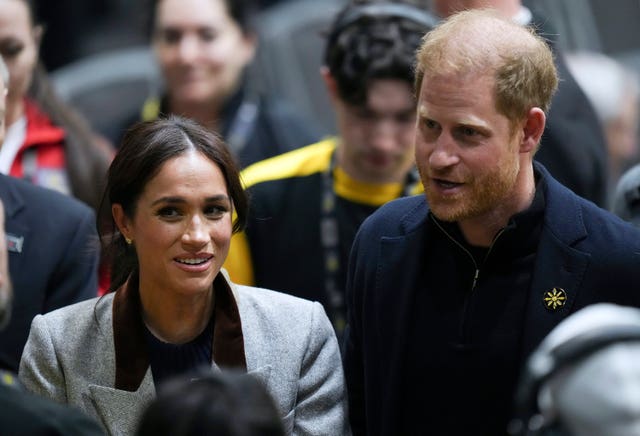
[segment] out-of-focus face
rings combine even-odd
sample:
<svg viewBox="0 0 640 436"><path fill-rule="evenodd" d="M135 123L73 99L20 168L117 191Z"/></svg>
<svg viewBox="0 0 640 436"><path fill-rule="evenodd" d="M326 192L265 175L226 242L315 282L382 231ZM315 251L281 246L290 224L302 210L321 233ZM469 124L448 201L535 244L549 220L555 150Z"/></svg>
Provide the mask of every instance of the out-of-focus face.
<svg viewBox="0 0 640 436"><path fill-rule="evenodd" d="M631 161L638 153L638 130L639 126L638 115L639 104L637 96L633 93L629 93L623 97L620 107L620 113L618 117L605 122L605 132L610 160L617 165L622 165Z"/></svg>
<svg viewBox="0 0 640 436"><path fill-rule="evenodd" d="M243 70L253 57L255 49L254 39L245 34L240 27L231 17L223 0L162 0L158 2L153 43L155 53L164 77L171 102L183 105L210 103L215 107L220 105L237 87Z"/></svg>
<svg viewBox="0 0 640 436"><path fill-rule="evenodd" d="M33 72L37 63L41 28L33 26L27 5L21 0L0 0L0 52L10 72L10 83L8 88L7 101L9 108L21 101L28 91L32 78Z"/></svg>
<svg viewBox="0 0 640 436"><path fill-rule="evenodd" d="M523 199L518 197L518 177L522 164L519 143L523 133L512 134L509 120L496 109L494 93L494 78L486 74L477 76L448 76L424 77L419 96L415 155L429 205L435 216L442 220L459 222L493 217L506 218L519 211L516 204Z"/></svg>
<svg viewBox="0 0 640 436"><path fill-rule="evenodd" d="M338 158L341 166L351 177L361 181L373 183L385 183L401 181L413 165L413 144L415 124L415 101L411 87L407 82L394 79L373 80L369 87L366 106L355 106L345 102L338 97L334 98L338 128L341 140Z"/></svg>
<svg viewBox="0 0 640 436"><path fill-rule="evenodd" d="M0 79L0 144L4 143L5 132L6 102L7 88L1 76Z"/></svg>
<svg viewBox="0 0 640 436"><path fill-rule="evenodd" d="M187 298L205 295L211 290L212 283L224 262L228 252L232 230L232 202L228 195L226 183L218 166L198 151L190 151L164 163L155 177L149 181L137 202L133 218L125 217L119 204L113 206L114 218L122 234L133 241L139 264L141 294L182 296Z"/></svg>

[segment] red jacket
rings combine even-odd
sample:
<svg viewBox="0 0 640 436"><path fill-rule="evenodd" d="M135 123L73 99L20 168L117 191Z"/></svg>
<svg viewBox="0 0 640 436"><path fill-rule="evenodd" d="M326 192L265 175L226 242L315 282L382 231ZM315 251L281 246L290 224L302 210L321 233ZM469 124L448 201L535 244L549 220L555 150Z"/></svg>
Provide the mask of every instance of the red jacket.
<svg viewBox="0 0 640 436"><path fill-rule="evenodd" d="M70 187L66 170L65 147L65 133L63 129L54 125L48 116L31 100L25 98L25 114L27 122L25 141L20 148L9 171L10 176L25 179L37 185L42 186L65 193L70 195Z"/></svg>

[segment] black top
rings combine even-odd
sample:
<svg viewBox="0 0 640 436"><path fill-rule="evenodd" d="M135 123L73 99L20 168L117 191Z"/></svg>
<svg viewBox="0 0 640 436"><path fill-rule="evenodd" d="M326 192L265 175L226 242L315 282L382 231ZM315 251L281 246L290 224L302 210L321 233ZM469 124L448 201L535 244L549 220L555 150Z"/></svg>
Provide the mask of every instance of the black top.
<svg viewBox="0 0 640 436"><path fill-rule="evenodd" d="M286 101L264 93L252 92L246 78L239 90L234 93L225 103L220 114L220 123L219 132L236 158L241 169L251 164L316 142L329 132L322 131L318 124L311 121ZM144 109L132 116L112 134L112 141L118 146L127 128L141 120L150 120L170 114L166 95L159 100L152 98L147 101L146 106L151 102L155 102L154 110Z"/></svg>
<svg viewBox="0 0 640 436"><path fill-rule="evenodd" d="M164 342L155 337L145 325L145 335L149 352L149 357L154 383L157 389L164 381L170 378L188 373L192 373L202 367L210 367L212 360L212 349L214 325L214 317L213 315L205 328L196 338L189 342L182 344L173 344Z"/></svg>
<svg viewBox="0 0 640 436"><path fill-rule="evenodd" d="M543 189L538 186L532 205L526 210L513 216L506 227L498 234L489 248L471 247L464 238L456 223L443 223L430 215L427 226L434 226L434 236L425 248L424 270L418 280L421 291L416 292L409 336L422 339L409 342L407 373L414 375L404 380L411 385L403 387L404 392L433 397L428 409L420 402L407 401L402 421L406 427L397 434L409 434L423 423L428 423L429 435L504 435L511 411L512 387L516 385L520 363L523 323L545 208ZM463 409L466 418L461 420L458 416ZM478 429L490 429L487 433Z"/></svg>
<svg viewBox="0 0 640 436"><path fill-rule="evenodd" d="M96 436L104 434L103 430L95 421L76 409L24 391L17 381L17 375L0 370L0 433L5 435L56 436Z"/></svg>

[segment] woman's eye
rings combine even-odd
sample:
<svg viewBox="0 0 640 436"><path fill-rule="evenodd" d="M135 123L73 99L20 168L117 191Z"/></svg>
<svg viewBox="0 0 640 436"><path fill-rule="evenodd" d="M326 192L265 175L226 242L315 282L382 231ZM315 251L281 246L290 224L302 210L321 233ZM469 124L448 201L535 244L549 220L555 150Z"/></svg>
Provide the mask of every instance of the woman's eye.
<svg viewBox="0 0 640 436"><path fill-rule="evenodd" d="M179 210L174 207L164 207L159 210L157 214L161 217L168 218L174 218L180 216Z"/></svg>
<svg viewBox="0 0 640 436"><path fill-rule="evenodd" d="M223 215L227 210L226 208L218 205L213 205L206 207L204 211L205 215L212 217L217 218Z"/></svg>
<svg viewBox="0 0 640 436"><path fill-rule="evenodd" d="M22 52L24 45L20 44L16 42L8 43L0 45L0 53L3 57L7 58L11 58L16 56Z"/></svg>
<svg viewBox="0 0 640 436"><path fill-rule="evenodd" d="M218 32L212 29L204 29L199 32L199 36L202 42L211 42L215 40L218 36Z"/></svg>
<svg viewBox="0 0 640 436"><path fill-rule="evenodd" d="M160 33L160 39L166 44L175 44L179 42L181 38L181 34L179 31L171 29L167 29Z"/></svg>

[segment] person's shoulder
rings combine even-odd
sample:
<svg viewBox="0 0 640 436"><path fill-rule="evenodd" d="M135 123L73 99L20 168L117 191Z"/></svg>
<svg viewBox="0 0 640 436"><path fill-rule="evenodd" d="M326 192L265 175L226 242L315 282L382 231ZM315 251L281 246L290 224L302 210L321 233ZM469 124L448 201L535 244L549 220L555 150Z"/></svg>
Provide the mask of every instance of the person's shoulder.
<svg viewBox="0 0 640 436"><path fill-rule="evenodd" d="M640 223L640 163L629 169L621 176L616 185L612 201L612 212L629 222Z"/></svg>
<svg viewBox="0 0 640 436"><path fill-rule="evenodd" d="M112 306L111 303L115 294L111 293L101 297L96 297L68 305L38 316L49 326L58 326L64 332L67 327L72 327L72 331L87 321L93 321L104 314L110 312Z"/></svg>
<svg viewBox="0 0 640 436"><path fill-rule="evenodd" d="M74 197L44 187L38 186L20 179L5 175L0 175L0 194L5 205L5 209L9 209L22 203L28 208L37 211L41 211L45 216L49 217L63 215L67 219L76 216L81 217L94 214L93 210L87 205Z"/></svg>
<svg viewBox="0 0 640 436"><path fill-rule="evenodd" d="M0 403L2 411L0 415L0 428L8 434L19 434L42 435L60 434L71 435L100 435L104 434L98 424L78 410L18 389L0 386Z"/></svg>
<svg viewBox="0 0 640 436"><path fill-rule="evenodd" d="M547 192L550 197L547 201L550 206L547 221L559 232L563 232L567 225L575 229L581 229L585 237L581 243L582 247L596 247L603 248L602 252L610 253L615 250L632 251L640 251L640 229L610 212L598 206L592 202L572 192L557 182L549 182Z"/></svg>
<svg viewBox="0 0 640 436"><path fill-rule="evenodd" d="M256 163L251 165L242 171L241 176L245 187L250 189L258 185L281 180L307 176L324 171L328 167L332 153L336 146L336 142L335 138L329 138L319 142L296 149L288 152Z"/></svg>
<svg viewBox="0 0 640 436"><path fill-rule="evenodd" d="M255 308L259 308L263 310L286 313L294 313L311 311L314 303L309 300L284 293L268 289L256 287L240 285L234 285L239 298L239 304L244 305L249 305Z"/></svg>
<svg viewBox="0 0 640 436"><path fill-rule="evenodd" d="M236 296L245 338L245 344L248 348L263 349L270 347L280 350L276 354L282 352L289 353L295 350L301 351L306 348L306 344L310 337L330 336L334 333L324 309L320 303L267 289L236 285Z"/></svg>
<svg viewBox="0 0 640 436"><path fill-rule="evenodd" d="M391 201L385 204L378 209L365 220L361 227L361 231L368 231L379 232L387 236L399 236L403 234L409 233L421 227L427 217L428 207L424 193L412 196L399 198Z"/></svg>

